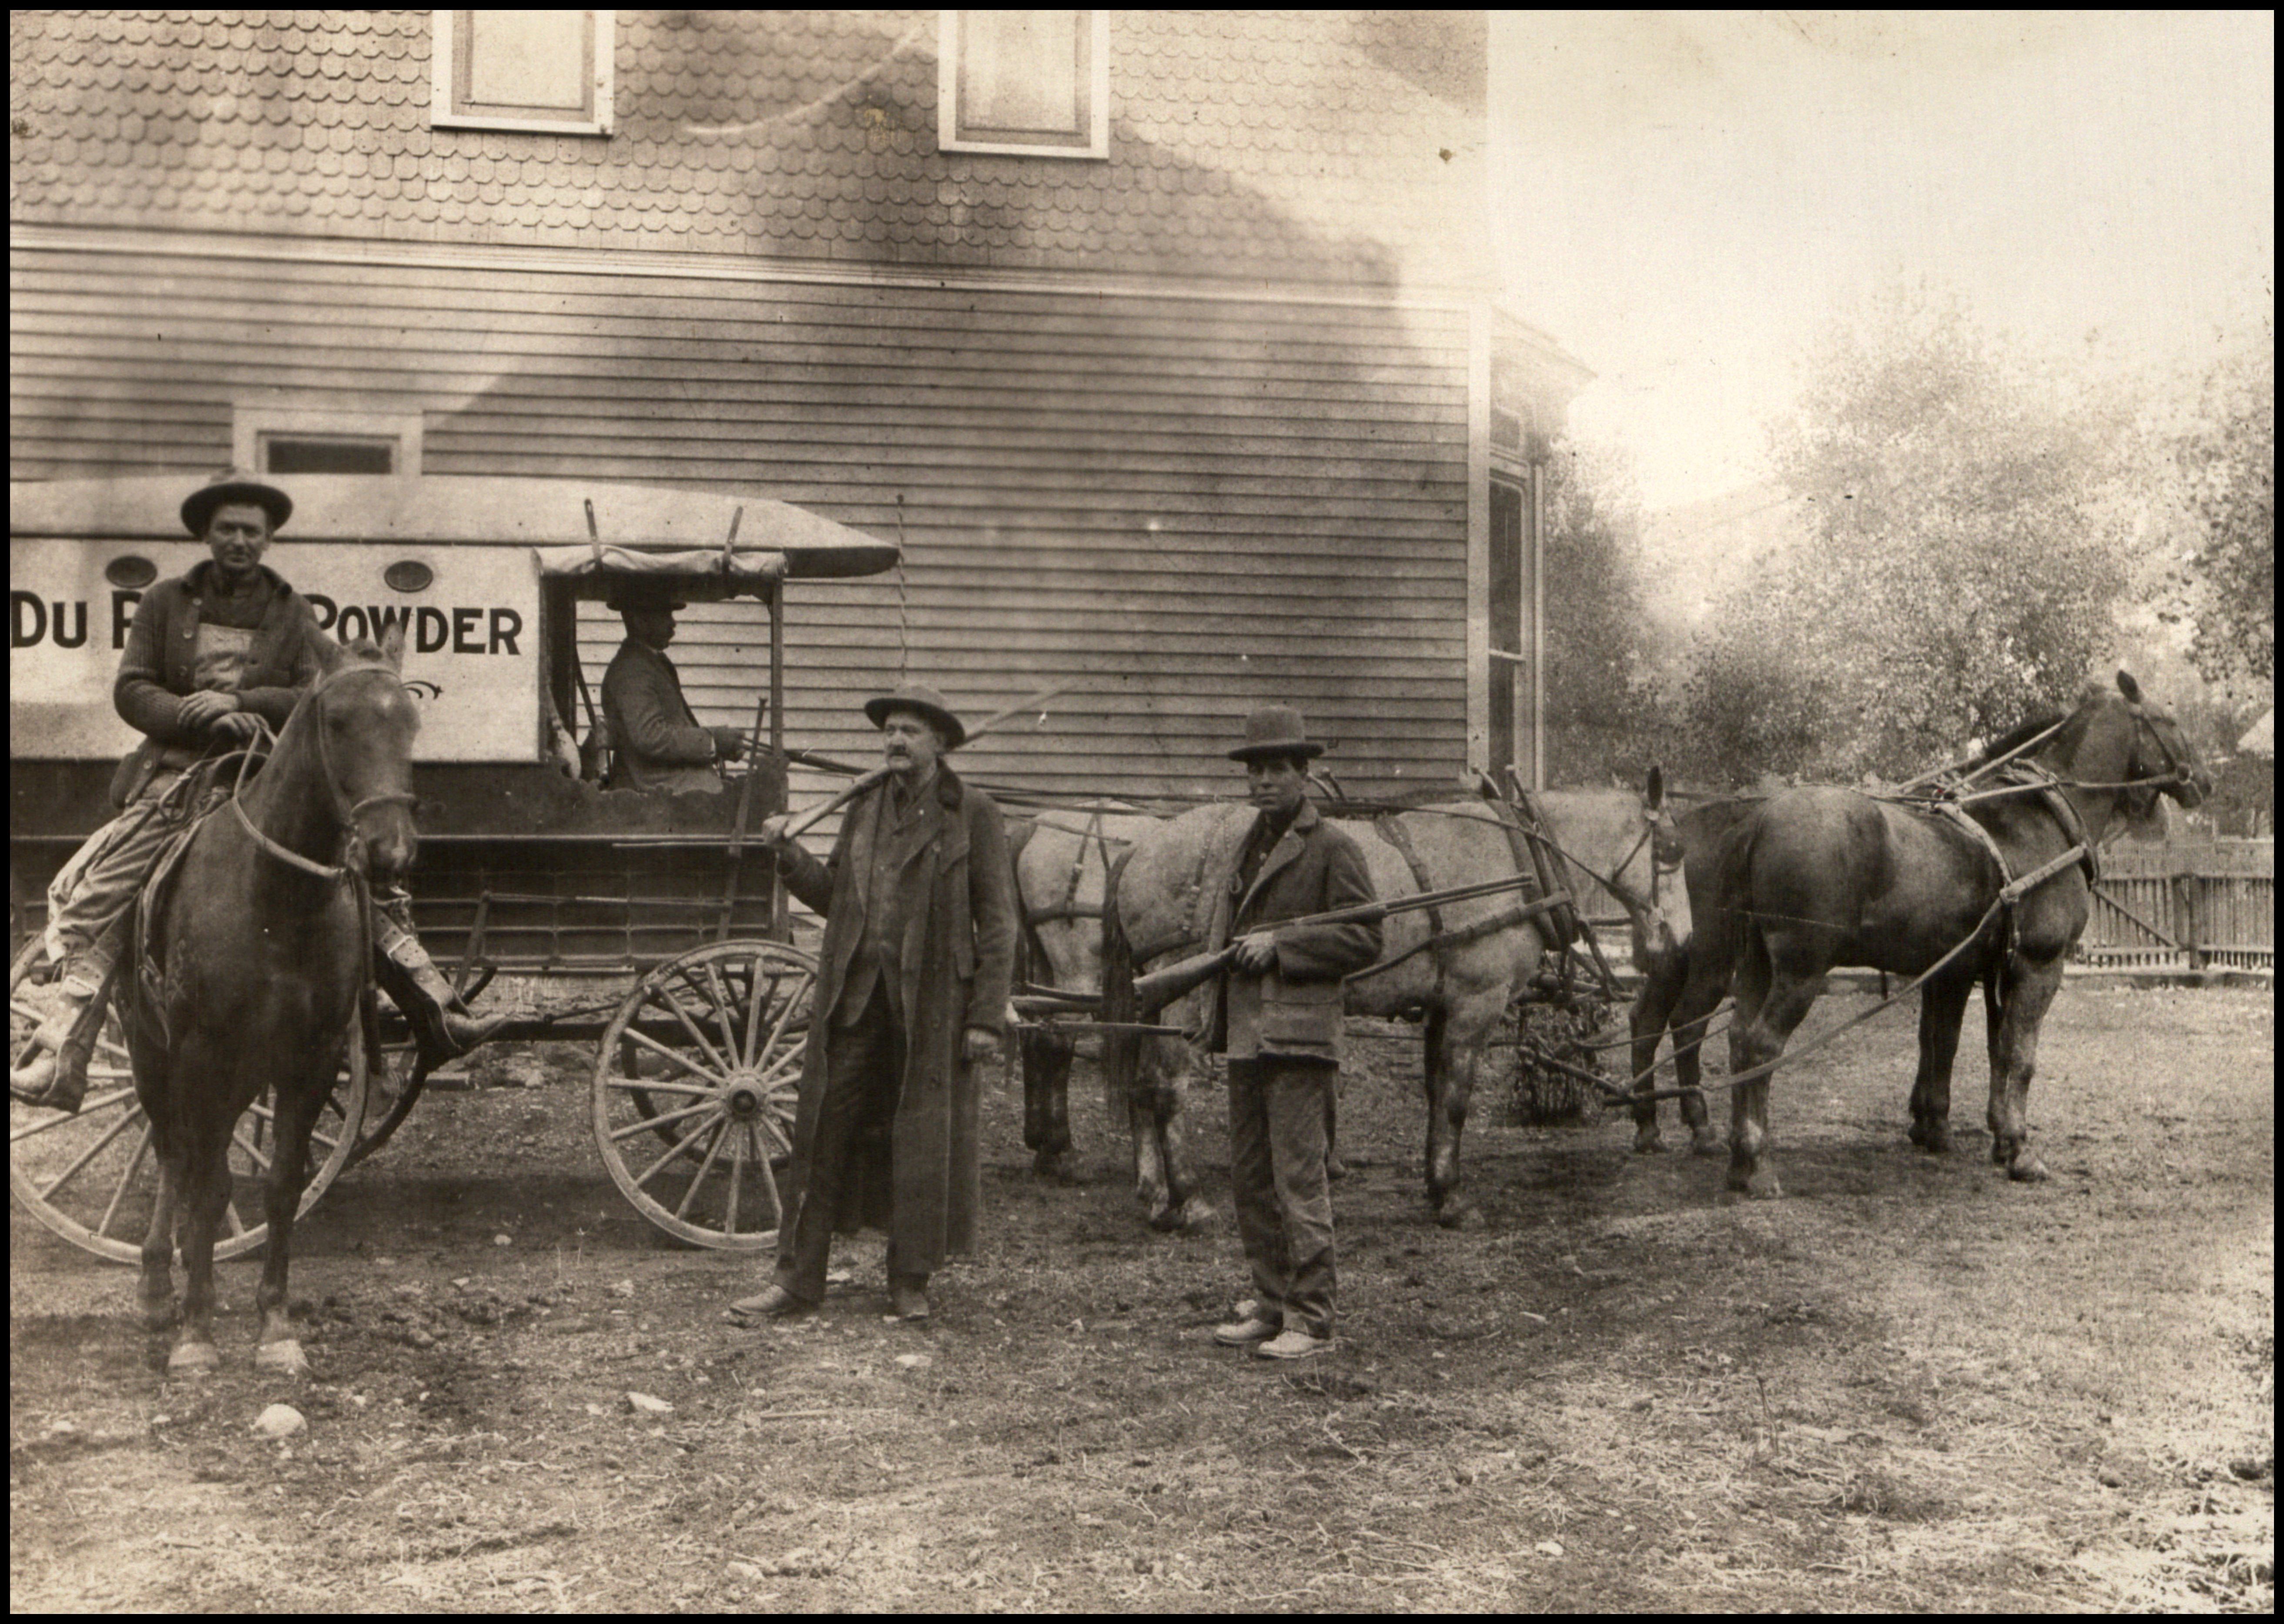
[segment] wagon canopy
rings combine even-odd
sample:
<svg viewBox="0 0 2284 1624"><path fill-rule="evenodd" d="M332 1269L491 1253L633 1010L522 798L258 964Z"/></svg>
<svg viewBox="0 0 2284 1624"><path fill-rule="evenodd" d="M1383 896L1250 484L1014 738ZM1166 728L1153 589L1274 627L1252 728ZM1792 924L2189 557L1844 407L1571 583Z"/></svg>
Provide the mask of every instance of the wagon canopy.
<svg viewBox="0 0 2284 1624"><path fill-rule="evenodd" d="M542 574L593 578L598 595L614 574L674 574L697 596L716 597L755 589L771 579L863 576L895 567L897 546L793 505L761 495L583 480L434 475L332 475L275 476L295 506L280 538L300 543L524 545L533 549ZM9 529L13 536L184 539L176 510L202 476L173 474L11 482ZM737 548L727 547L734 517Z"/></svg>

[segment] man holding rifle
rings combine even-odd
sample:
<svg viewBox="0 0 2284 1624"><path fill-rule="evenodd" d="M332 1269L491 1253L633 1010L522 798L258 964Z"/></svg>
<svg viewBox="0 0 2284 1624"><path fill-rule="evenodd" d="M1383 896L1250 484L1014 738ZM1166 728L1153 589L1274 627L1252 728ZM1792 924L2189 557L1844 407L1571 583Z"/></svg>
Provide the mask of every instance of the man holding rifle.
<svg viewBox="0 0 2284 1624"><path fill-rule="evenodd" d="M773 816L762 829L788 889L826 919L780 1225L775 1284L729 1310L739 1321L803 1313L821 1301L833 1233L884 1228L892 1319L926 1319L928 1277L948 1254L972 1250L981 1196L976 1067L997 1058L1005 1030L1015 933L1011 870L998 808L941 761L969 736L939 692L909 683L865 702L864 713L884 734L884 769L858 781L830 859L821 863L793 843L794 820Z"/></svg>
<svg viewBox="0 0 2284 1624"><path fill-rule="evenodd" d="M1211 949L1227 951L1227 969L1208 986L1208 1045L1227 1056L1233 1198L1240 1233L1252 1272L1255 1299L1238 1321L1216 1328L1215 1341L1275 1359L1301 1359L1334 1347L1335 1270L1333 1215L1327 1175L1328 1130L1343 1031L1342 978L1378 960L1381 932L1376 920L1279 925L1281 922L1375 902L1364 855L1351 837L1323 818L1306 796L1307 762L1322 753L1294 708L1273 705L1248 716L1244 744L1229 753L1246 766L1251 800L1260 814L1218 879L1208 934Z"/></svg>

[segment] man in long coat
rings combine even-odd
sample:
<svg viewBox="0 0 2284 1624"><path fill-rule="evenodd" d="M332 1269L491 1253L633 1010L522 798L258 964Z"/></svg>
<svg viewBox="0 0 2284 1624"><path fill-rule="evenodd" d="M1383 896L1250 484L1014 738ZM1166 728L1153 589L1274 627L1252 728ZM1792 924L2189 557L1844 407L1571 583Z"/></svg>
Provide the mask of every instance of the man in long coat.
<svg viewBox="0 0 2284 1624"><path fill-rule="evenodd" d="M1208 945L1235 949L1228 972L1208 986L1208 1046L1227 1056L1232 1193L1240 1236L1250 1267L1255 1296L1236 1322L1216 1328L1216 1341L1280 1360L1307 1357L1334 1347L1336 1246L1326 1165L1343 1023L1342 978L1377 961L1382 941L1377 923L1299 925L1284 922L1374 902L1366 863L1352 837L1323 818L1306 796L1307 762L1323 750L1293 708L1272 705L1248 717L1245 742L1229 754L1245 764L1256 819L1217 868Z"/></svg>
<svg viewBox="0 0 2284 1624"><path fill-rule="evenodd" d="M849 805L831 858L822 863L785 838L783 816L763 825L788 888L826 921L796 1119L773 1285L731 1308L732 1318L781 1316L814 1308L822 1299L832 1234L864 1227L887 1230L888 1284L894 1318L926 1318L927 1279L947 1256L973 1250L981 1198L976 1067L997 1058L1004 1038L1015 932L1011 873L1000 815L990 799L959 779L940 758L965 741L965 729L938 692L911 683L866 701L865 714L883 732L888 777Z"/></svg>

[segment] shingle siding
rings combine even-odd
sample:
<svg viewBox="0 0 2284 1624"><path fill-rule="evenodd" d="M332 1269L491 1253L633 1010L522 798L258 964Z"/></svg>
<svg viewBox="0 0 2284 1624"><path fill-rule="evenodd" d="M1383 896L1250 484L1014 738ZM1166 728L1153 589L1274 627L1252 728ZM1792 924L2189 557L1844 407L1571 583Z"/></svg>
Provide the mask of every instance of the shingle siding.
<svg viewBox="0 0 2284 1624"><path fill-rule="evenodd" d="M429 12L11 12L12 220L20 223L745 254L920 267L1032 269L1340 284L1486 283L1482 90L1487 36L1482 13L1115 12L1110 32L1111 156L1103 162L938 152L935 12L617 12L615 133L606 137L431 129Z"/></svg>

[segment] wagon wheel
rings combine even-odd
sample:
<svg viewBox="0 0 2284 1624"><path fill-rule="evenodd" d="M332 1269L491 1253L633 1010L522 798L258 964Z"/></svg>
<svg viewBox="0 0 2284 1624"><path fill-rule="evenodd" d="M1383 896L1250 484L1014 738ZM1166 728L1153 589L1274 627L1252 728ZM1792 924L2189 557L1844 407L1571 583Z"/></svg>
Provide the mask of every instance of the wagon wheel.
<svg viewBox="0 0 2284 1624"><path fill-rule="evenodd" d="M655 1225L683 1240L711 1247L755 1252L772 1246L782 1208L778 1174L790 1152L798 1083L817 972L812 956L772 941L732 941L692 949L654 968L641 980L620 1008L600 1041L593 1092L594 1133L606 1168L628 1199Z"/></svg>
<svg viewBox="0 0 2284 1624"><path fill-rule="evenodd" d="M15 1200L47 1228L85 1250L116 1261L137 1263L158 1185L151 1130L135 1094L124 1039L115 1011L106 1010L90 1069L88 1095L77 1115L11 1104L10 1186ZM215 1256L236 1257L258 1249L266 1237L266 1223L260 1221L263 1179L270 1164L274 1112L266 1092L235 1126L231 1153L232 1191ZM306 1214L349 1160L365 1098L364 1066L356 1066L334 1089L311 1137L313 1168L299 1211ZM10 1049L12 1065L22 1061L42 1014L35 989L46 969L36 937L19 952L10 970Z"/></svg>

